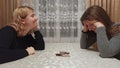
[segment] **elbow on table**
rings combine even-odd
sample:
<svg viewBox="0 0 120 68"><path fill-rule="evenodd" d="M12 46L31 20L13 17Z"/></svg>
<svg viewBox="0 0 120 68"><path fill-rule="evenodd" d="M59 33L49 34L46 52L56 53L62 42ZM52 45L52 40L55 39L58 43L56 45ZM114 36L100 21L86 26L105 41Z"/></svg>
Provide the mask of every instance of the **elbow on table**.
<svg viewBox="0 0 120 68"><path fill-rule="evenodd" d="M45 43L41 44L39 44L38 47L35 47L35 50L45 50Z"/></svg>
<svg viewBox="0 0 120 68"><path fill-rule="evenodd" d="M107 54L106 53L98 55L103 58L111 58L115 55L111 54Z"/></svg>

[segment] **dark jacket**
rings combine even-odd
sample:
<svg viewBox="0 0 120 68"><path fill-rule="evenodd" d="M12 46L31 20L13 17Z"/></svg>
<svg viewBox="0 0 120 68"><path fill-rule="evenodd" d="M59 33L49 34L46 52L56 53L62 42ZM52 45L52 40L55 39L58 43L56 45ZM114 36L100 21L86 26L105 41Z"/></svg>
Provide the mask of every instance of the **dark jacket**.
<svg viewBox="0 0 120 68"><path fill-rule="evenodd" d="M5 26L7 27L2 27L4 28L0 29L0 64L3 63L15 60L22 58L29 55L28 54L28 53L25 49L30 46L32 46L37 50L43 50L45 49L45 45L42 34L38 31L34 32L35 36L35 38L32 38L34 37L30 34L23 37L17 37L17 33L15 29L14 28L10 26Z"/></svg>

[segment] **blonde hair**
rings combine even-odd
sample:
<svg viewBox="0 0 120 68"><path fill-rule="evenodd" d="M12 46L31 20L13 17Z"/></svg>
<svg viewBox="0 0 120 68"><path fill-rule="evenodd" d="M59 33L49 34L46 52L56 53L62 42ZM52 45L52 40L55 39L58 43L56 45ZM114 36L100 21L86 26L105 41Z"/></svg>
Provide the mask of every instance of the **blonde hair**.
<svg viewBox="0 0 120 68"><path fill-rule="evenodd" d="M21 6L17 8L16 8L13 13L13 22L15 23L9 24L14 27L15 27L16 30L18 30L21 23L22 19L25 19L29 13L32 13L30 12L35 10L34 9L28 6Z"/></svg>

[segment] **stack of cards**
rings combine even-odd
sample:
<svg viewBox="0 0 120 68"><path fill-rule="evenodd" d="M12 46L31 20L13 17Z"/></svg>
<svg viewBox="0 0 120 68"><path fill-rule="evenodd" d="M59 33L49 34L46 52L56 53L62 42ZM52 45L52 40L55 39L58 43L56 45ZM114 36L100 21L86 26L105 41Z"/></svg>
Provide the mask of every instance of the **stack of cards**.
<svg viewBox="0 0 120 68"><path fill-rule="evenodd" d="M56 53L56 56L66 57L70 57L69 53L70 54L69 52L61 51L58 53Z"/></svg>

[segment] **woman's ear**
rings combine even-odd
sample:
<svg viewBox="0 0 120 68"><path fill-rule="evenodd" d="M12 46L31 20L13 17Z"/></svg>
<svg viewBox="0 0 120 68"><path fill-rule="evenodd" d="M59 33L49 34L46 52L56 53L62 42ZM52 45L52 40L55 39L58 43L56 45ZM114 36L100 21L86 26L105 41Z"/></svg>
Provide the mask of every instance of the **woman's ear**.
<svg viewBox="0 0 120 68"><path fill-rule="evenodd" d="M25 24L25 20L23 19L21 19L21 23L24 24Z"/></svg>
<svg viewBox="0 0 120 68"><path fill-rule="evenodd" d="M22 24L25 24L25 22L22 22Z"/></svg>

